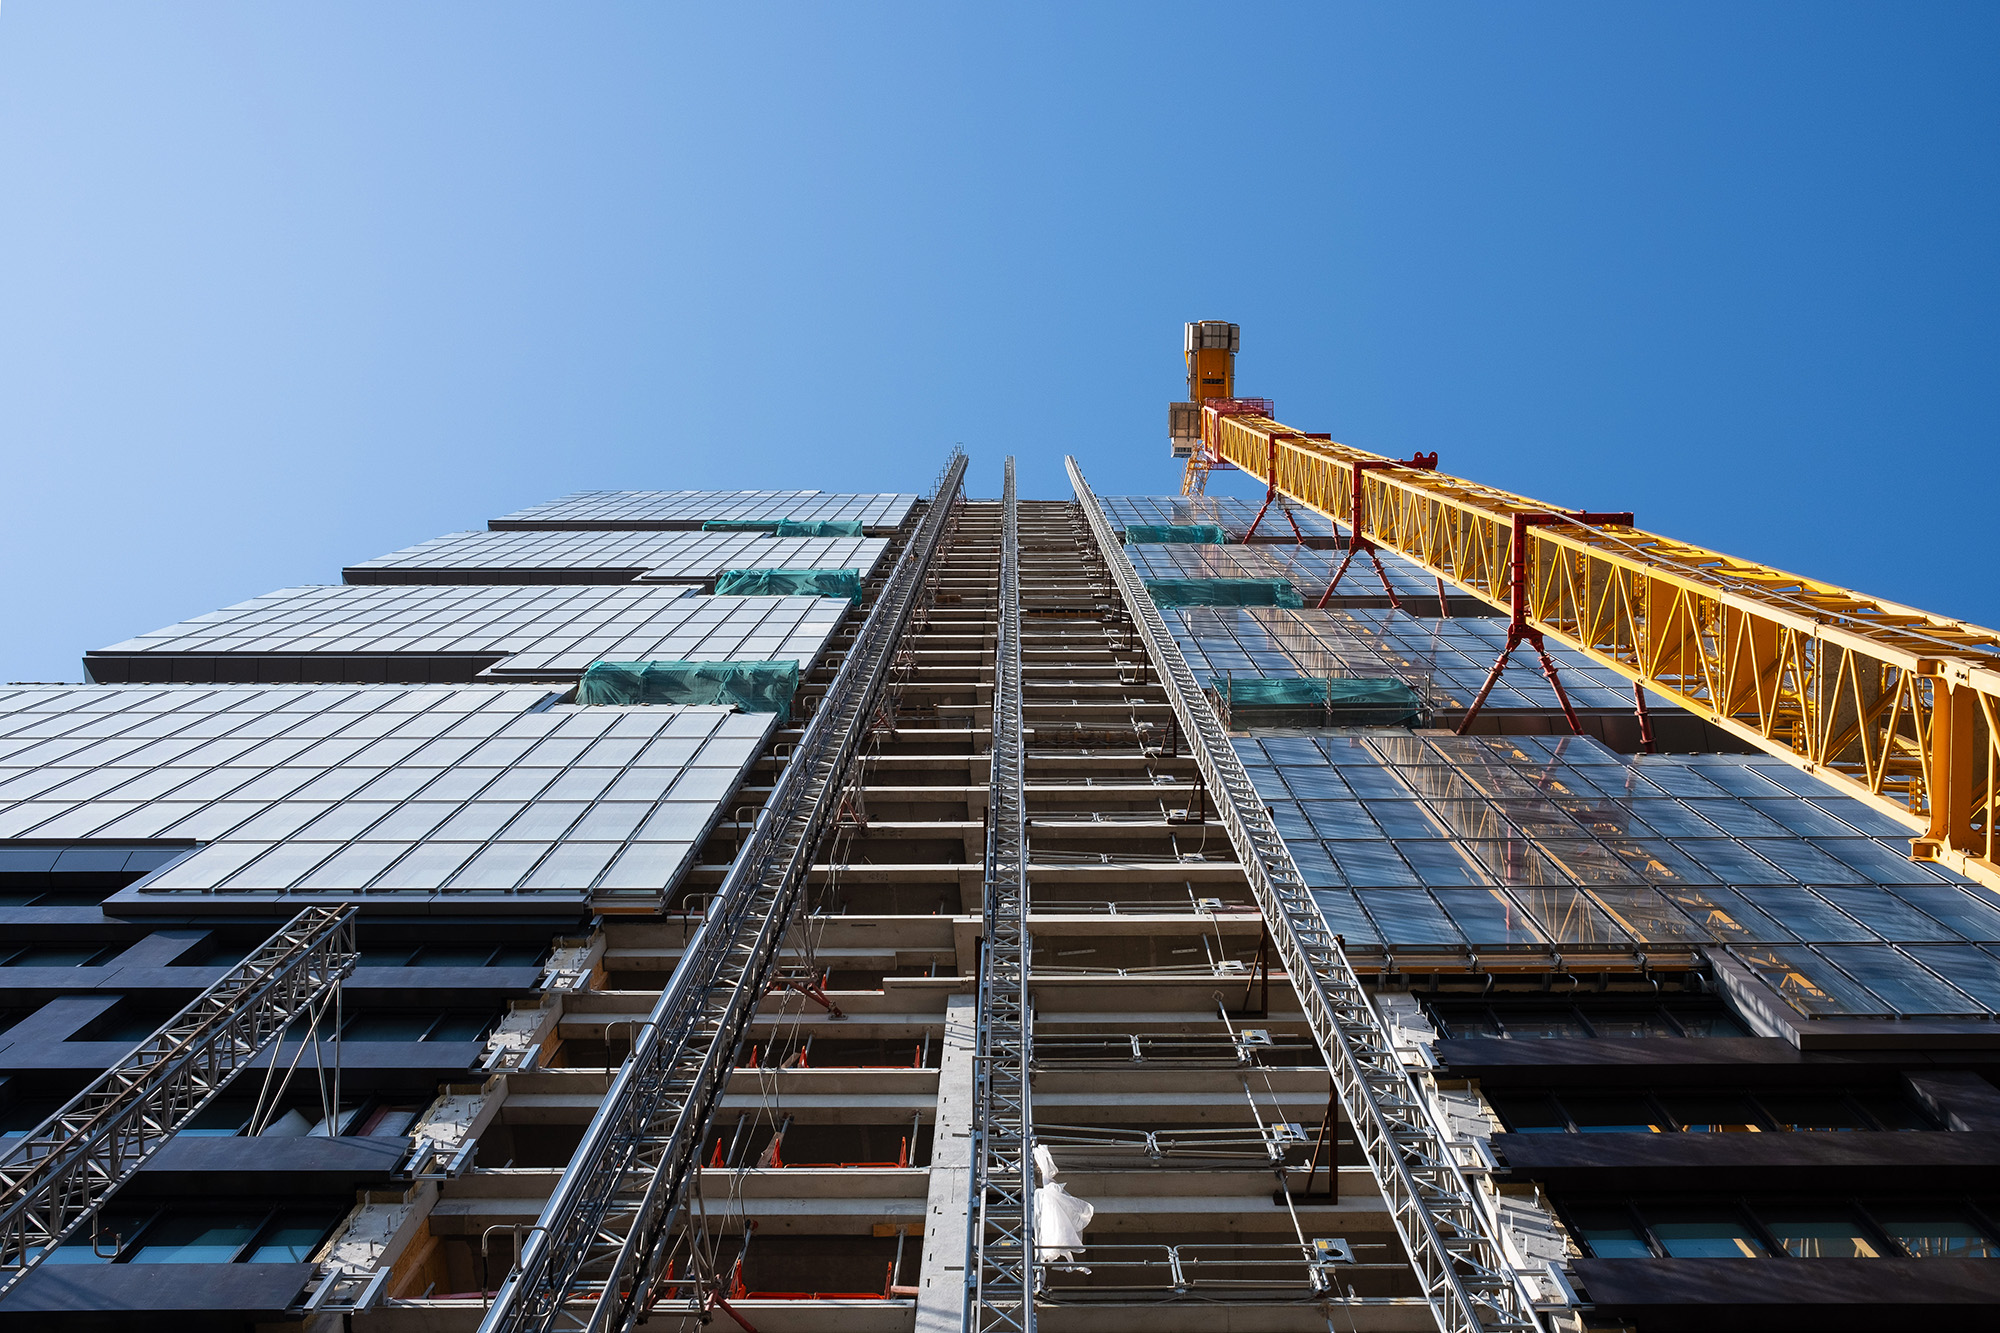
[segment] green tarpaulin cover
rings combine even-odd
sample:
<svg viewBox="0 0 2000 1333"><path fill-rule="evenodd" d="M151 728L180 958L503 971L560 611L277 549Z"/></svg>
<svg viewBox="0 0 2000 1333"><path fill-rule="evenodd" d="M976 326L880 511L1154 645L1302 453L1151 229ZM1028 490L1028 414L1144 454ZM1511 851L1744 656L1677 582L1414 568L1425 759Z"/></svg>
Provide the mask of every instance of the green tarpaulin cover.
<svg viewBox="0 0 2000 1333"><path fill-rule="evenodd" d="M797 520L788 518L779 522L775 535L782 537L860 537L864 535L862 522L855 520Z"/></svg>
<svg viewBox="0 0 2000 1333"><path fill-rule="evenodd" d="M1131 524L1124 529L1124 544L1228 544L1228 533L1218 524Z"/></svg>
<svg viewBox="0 0 2000 1333"><path fill-rule="evenodd" d="M854 569L731 569L719 576L715 590L718 595L785 596L809 596L845 598L852 603L858 601L861 593L861 578Z"/></svg>
<svg viewBox="0 0 2000 1333"><path fill-rule="evenodd" d="M790 659L774 661L722 662L665 661L597 662L587 667L578 686L578 703L585 705L732 705L743 712L776 713L785 721L800 680L799 662Z"/></svg>
<svg viewBox="0 0 2000 1333"><path fill-rule="evenodd" d="M759 531L776 534L780 521L718 520L703 521L701 531Z"/></svg>
<svg viewBox="0 0 2000 1333"><path fill-rule="evenodd" d="M1158 607L1209 606L1268 606L1294 608L1303 607L1302 597L1289 582L1281 579L1231 578L1203 579L1185 578L1145 579L1145 586Z"/></svg>
<svg viewBox="0 0 2000 1333"><path fill-rule="evenodd" d="M1226 693L1232 714L1242 710L1283 709L1323 713L1330 707L1334 723L1408 725L1418 719L1421 704L1415 691L1404 681L1392 678L1302 677L1254 678L1229 678Z"/></svg>

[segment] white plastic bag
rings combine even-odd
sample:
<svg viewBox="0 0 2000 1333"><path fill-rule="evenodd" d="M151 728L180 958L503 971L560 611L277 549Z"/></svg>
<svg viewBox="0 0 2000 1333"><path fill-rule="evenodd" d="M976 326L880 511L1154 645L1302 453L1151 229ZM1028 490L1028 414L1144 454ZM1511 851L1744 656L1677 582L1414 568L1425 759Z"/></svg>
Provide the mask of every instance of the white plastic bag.
<svg viewBox="0 0 2000 1333"><path fill-rule="evenodd" d="M1039 1259L1044 1262L1074 1262L1076 1251L1086 1247L1082 1232L1093 1219L1095 1211L1093 1205L1069 1195L1066 1185L1054 1183L1041 1186L1036 1192L1036 1241Z"/></svg>

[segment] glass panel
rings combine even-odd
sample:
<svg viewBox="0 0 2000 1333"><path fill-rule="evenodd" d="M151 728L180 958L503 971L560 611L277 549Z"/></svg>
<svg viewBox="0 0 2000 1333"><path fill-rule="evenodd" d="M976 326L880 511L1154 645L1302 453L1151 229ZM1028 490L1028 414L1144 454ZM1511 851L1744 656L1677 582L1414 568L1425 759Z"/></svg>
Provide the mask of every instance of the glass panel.
<svg viewBox="0 0 2000 1333"><path fill-rule="evenodd" d="M1878 1014L1886 1012L1883 1002L1848 979L1829 962L1802 948L1763 947L1739 947L1732 950L1768 985L1797 1010L1808 1015Z"/></svg>
<svg viewBox="0 0 2000 1333"><path fill-rule="evenodd" d="M1399 849L1427 886L1476 886L1487 883L1487 877L1476 862L1472 861L1457 844L1441 841L1412 841L1401 843Z"/></svg>
<svg viewBox="0 0 2000 1333"><path fill-rule="evenodd" d="M2000 1247L1959 1209L1947 1204L1916 1204L1900 1202L1868 1206L1869 1212L1888 1234L1917 1258L2000 1258Z"/></svg>
<svg viewBox="0 0 2000 1333"><path fill-rule="evenodd" d="M1951 927L1965 938L1983 941L2000 941L2000 912L1961 889L1950 885L1899 886L1894 891L1899 898L1914 905L1929 916Z"/></svg>
<svg viewBox="0 0 2000 1333"><path fill-rule="evenodd" d="M1684 1035L1690 1037L1716 1038L1747 1037L1751 1035L1748 1029L1730 1014L1722 1010L1685 1012L1674 1008L1669 1012L1682 1029Z"/></svg>
<svg viewBox="0 0 2000 1333"><path fill-rule="evenodd" d="M338 1217L322 1213L288 1213L281 1216L277 1224L269 1229L247 1257L250 1263L280 1262L297 1263L307 1261Z"/></svg>
<svg viewBox="0 0 2000 1333"><path fill-rule="evenodd" d="M426 946L417 956L415 964L426 967L484 967L494 951L492 945L472 945L468 946Z"/></svg>
<svg viewBox="0 0 2000 1333"><path fill-rule="evenodd" d="M479 1039L484 1033L491 1016L476 1012L453 1012L447 1014L428 1035L427 1040L436 1041L470 1041Z"/></svg>
<svg viewBox="0 0 2000 1333"><path fill-rule="evenodd" d="M1662 887L1658 890L1665 898L1679 906L1714 941L1722 943L1771 943L1791 941L1792 934L1730 890L1691 885Z"/></svg>
<svg viewBox="0 0 2000 1333"><path fill-rule="evenodd" d="M1612 1039L1676 1037L1681 1034L1662 1011L1656 1009L1636 1010L1612 1010L1584 1006L1583 1014L1598 1037Z"/></svg>
<svg viewBox="0 0 2000 1333"><path fill-rule="evenodd" d="M1837 910L1806 889L1786 887L1752 887L1743 890L1743 898L1773 917L1801 940L1808 942L1875 942L1878 938L1874 933Z"/></svg>
<svg viewBox="0 0 2000 1333"><path fill-rule="evenodd" d="M1652 1252L1631 1222L1629 1210L1619 1205L1573 1207L1567 1211L1573 1234L1583 1241L1592 1255L1598 1258L1650 1258Z"/></svg>
<svg viewBox="0 0 2000 1333"><path fill-rule="evenodd" d="M143 1243L131 1258L133 1263L228 1263L252 1239L264 1219L264 1212L243 1212L171 1215L147 1230Z"/></svg>
<svg viewBox="0 0 2000 1333"><path fill-rule="evenodd" d="M1453 1039L1476 1038L1496 1038L1502 1035L1501 1024L1486 1010L1445 1010L1434 1014L1446 1037Z"/></svg>
<svg viewBox="0 0 2000 1333"><path fill-rule="evenodd" d="M1876 886L1815 886L1815 891L1846 913L1858 919L1886 940L1902 944L1917 942L1956 940L1958 934L1912 908L1889 890Z"/></svg>
<svg viewBox="0 0 2000 1333"><path fill-rule="evenodd" d="M1591 1034L1569 1007L1548 1009L1501 1009L1493 1012L1507 1037L1519 1039L1587 1038Z"/></svg>
<svg viewBox="0 0 2000 1333"><path fill-rule="evenodd" d="M1937 1128L1929 1116L1909 1097L1898 1092L1877 1090L1860 1090L1851 1094L1853 1100L1873 1118L1882 1129L1894 1131L1928 1131Z"/></svg>
<svg viewBox="0 0 2000 1333"><path fill-rule="evenodd" d="M1886 946L1862 947L1827 947L1821 951L1848 974L1891 1005L1899 1014L1982 1014L1982 1007L1911 960Z"/></svg>
<svg viewBox="0 0 2000 1333"><path fill-rule="evenodd" d="M1311 895L1330 928L1350 945L1380 945L1381 939L1351 891L1321 888L1313 891Z"/></svg>
<svg viewBox="0 0 2000 1333"><path fill-rule="evenodd" d="M1436 896L1447 912L1475 946L1539 945L1544 941L1525 912L1499 891L1455 890L1438 890Z"/></svg>
<svg viewBox="0 0 2000 1333"><path fill-rule="evenodd" d="M1578 1096L1564 1096L1562 1102L1580 1131L1586 1133L1666 1133L1670 1128L1646 1098L1638 1096Z"/></svg>
<svg viewBox="0 0 2000 1333"><path fill-rule="evenodd" d="M1909 946L1907 952L1930 969L1950 978L1953 984L1990 1010L2000 1013L2000 961L1980 950L1961 945L1933 944Z"/></svg>
<svg viewBox="0 0 2000 1333"><path fill-rule="evenodd" d="M351 1041L420 1041L437 1021L437 1012L424 1010L396 1011L385 1010L359 1013L350 1018L343 1032L343 1039Z"/></svg>
<svg viewBox="0 0 2000 1333"><path fill-rule="evenodd" d="M1668 1113L1687 1132L1759 1132L1763 1127L1760 1116L1748 1098L1730 1094L1664 1093L1659 1099Z"/></svg>
<svg viewBox="0 0 2000 1333"><path fill-rule="evenodd" d="M1567 1120L1551 1098L1544 1095L1493 1093L1487 1099L1510 1132L1529 1134L1564 1133L1570 1129Z"/></svg>
<svg viewBox="0 0 2000 1333"><path fill-rule="evenodd" d="M1764 1205L1757 1208L1759 1218L1785 1253L1796 1258L1869 1258L1882 1257L1877 1244L1867 1233L1867 1229L1845 1209L1834 1207Z"/></svg>
<svg viewBox="0 0 2000 1333"><path fill-rule="evenodd" d="M1420 881L1391 843L1349 841L1323 844L1350 885L1371 887L1416 886Z"/></svg>
<svg viewBox="0 0 2000 1333"><path fill-rule="evenodd" d="M1705 940L1709 937L1680 914L1657 890L1647 886L1618 886L1592 885L1590 893L1616 923L1642 944L1693 943Z"/></svg>
<svg viewBox="0 0 2000 1333"><path fill-rule="evenodd" d="M1875 1128L1863 1113L1843 1096L1833 1093L1781 1093L1759 1095L1757 1100L1779 1130L1790 1132L1830 1132L1869 1130Z"/></svg>
<svg viewBox="0 0 2000 1333"><path fill-rule="evenodd" d="M1669 1256L1685 1258L1710 1258L1765 1257L1769 1252L1735 1210L1723 1204L1712 1207L1652 1207L1645 1210L1648 1224Z"/></svg>
<svg viewBox="0 0 2000 1333"><path fill-rule="evenodd" d="M219 1101L209 1105L176 1131L179 1136L219 1137L236 1135L249 1120L254 1110L254 1105L232 1101Z"/></svg>
<svg viewBox="0 0 2000 1333"><path fill-rule="evenodd" d="M1425 892L1418 890L1361 890L1359 896L1385 940L1391 945L1460 947L1463 939L1444 914Z"/></svg>
<svg viewBox="0 0 2000 1333"><path fill-rule="evenodd" d="M1579 889L1566 887L1514 887L1509 894L1529 910L1551 938L1562 944L1590 944L1623 946L1630 942Z"/></svg>

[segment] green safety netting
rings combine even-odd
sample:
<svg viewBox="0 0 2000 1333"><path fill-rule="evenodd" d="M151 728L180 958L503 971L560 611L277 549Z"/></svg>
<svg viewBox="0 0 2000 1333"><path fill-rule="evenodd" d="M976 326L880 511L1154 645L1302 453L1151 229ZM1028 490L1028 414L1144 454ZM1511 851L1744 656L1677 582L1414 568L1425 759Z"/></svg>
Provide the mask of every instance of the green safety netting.
<svg viewBox="0 0 2000 1333"><path fill-rule="evenodd" d="M584 705L731 705L746 713L777 713L785 722L800 679L800 664L793 659L771 661L698 662L676 660L592 663L585 671L578 686L577 701Z"/></svg>
<svg viewBox="0 0 2000 1333"><path fill-rule="evenodd" d="M1297 608L1304 606L1301 596L1288 581L1279 579L1233 578L1197 579L1193 578L1145 579L1145 586L1158 607L1212 606L1267 606Z"/></svg>
<svg viewBox="0 0 2000 1333"><path fill-rule="evenodd" d="M714 531L758 531L775 534L780 526L779 521L726 520L709 520L702 523L701 530L705 532Z"/></svg>
<svg viewBox="0 0 2000 1333"><path fill-rule="evenodd" d="M840 568L781 569L733 569L725 571L717 580L715 590L718 595L805 596L846 598L851 604L857 602L861 594L861 581L857 570Z"/></svg>
<svg viewBox="0 0 2000 1333"><path fill-rule="evenodd" d="M1246 711L1281 710L1287 713L1316 714L1338 723L1361 725L1409 725L1418 721L1422 705L1415 690L1402 680L1389 678L1309 677L1230 678L1227 682L1227 699L1233 719Z"/></svg>
<svg viewBox="0 0 2000 1333"><path fill-rule="evenodd" d="M1124 544L1228 544L1228 534L1222 526L1215 524L1130 524L1124 529Z"/></svg>
<svg viewBox="0 0 2000 1333"><path fill-rule="evenodd" d="M788 518L780 521L775 534L781 537L860 537L864 535L862 522L855 520L797 520Z"/></svg>

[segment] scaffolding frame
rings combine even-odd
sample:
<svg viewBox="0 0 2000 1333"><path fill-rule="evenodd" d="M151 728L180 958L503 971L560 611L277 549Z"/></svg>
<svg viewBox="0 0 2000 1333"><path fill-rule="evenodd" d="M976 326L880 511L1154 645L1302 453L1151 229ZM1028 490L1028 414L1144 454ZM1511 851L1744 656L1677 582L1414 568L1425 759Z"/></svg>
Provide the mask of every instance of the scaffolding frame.
<svg viewBox="0 0 2000 1333"><path fill-rule="evenodd" d="M1073 488L1108 569L1168 696L1248 877L1355 1133L1441 1333L1538 1333L1543 1328L1530 1290L1507 1262L1494 1225L1431 1118L1335 934L1329 929L1275 825L1171 635L1126 556L1075 458L1065 460Z"/></svg>
<svg viewBox="0 0 2000 1333"><path fill-rule="evenodd" d="M0 1297L97 1215L105 1203L185 1124L209 1105L234 1077L254 1062L352 971L358 956L355 939L356 906L345 905L308 907L26 1137L15 1141L0 1158Z"/></svg>
<svg viewBox="0 0 2000 1333"><path fill-rule="evenodd" d="M973 1216L968 1231L965 1330L969 1333L1031 1333L1034 1328L1034 1240L1035 1220L1034 1137L1029 1078L1032 1061L1032 1019L1028 990L1031 944L1027 928L1029 906L1025 796L1018 508L1013 457L1005 462L990 757L990 780L984 876L982 963L979 970L972 1121Z"/></svg>
<svg viewBox="0 0 2000 1333"><path fill-rule="evenodd" d="M924 586L929 564L962 487L967 458L955 448L940 476L927 509L888 577L675 969L482 1322L482 1333L522 1330L625 1330L644 1318L673 1280L663 1276L672 1230L720 1095L734 1070L736 1051L763 996L780 948L801 905L814 851L837 823L845 773L867 736L899 639Z"/></svg>

